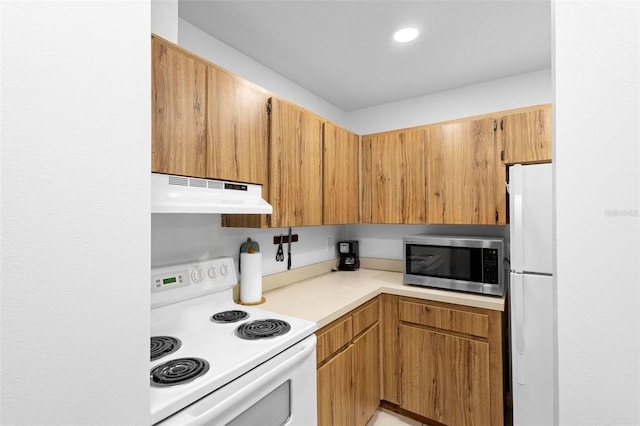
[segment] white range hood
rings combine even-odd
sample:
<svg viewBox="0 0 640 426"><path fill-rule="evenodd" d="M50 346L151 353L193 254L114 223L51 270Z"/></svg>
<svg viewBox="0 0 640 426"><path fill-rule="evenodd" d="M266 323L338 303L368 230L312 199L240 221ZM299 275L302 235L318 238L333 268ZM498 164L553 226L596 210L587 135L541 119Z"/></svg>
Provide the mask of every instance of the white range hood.
<svg viewBox="0 0 640 426"><path fill-rule="evenodd" d="M229 214L271 214L273 210L271 205L262 198L262 186L257 184L250 184L163 174L152 173L151 180L151 213L206 213Z"/></svg>

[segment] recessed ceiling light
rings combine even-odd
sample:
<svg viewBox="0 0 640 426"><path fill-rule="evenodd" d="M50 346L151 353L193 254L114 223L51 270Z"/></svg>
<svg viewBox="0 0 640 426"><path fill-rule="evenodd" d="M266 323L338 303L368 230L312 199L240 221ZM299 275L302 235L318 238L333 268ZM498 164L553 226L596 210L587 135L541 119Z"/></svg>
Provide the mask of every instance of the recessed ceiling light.
<svg viewBox="0 0 640 426"><path fill-rule="evenodd" d="M419 32L416 28L408 27L399 30L393 34L394 40L398 42L403 43L408 42L413 40L418 37Z"/></svg>

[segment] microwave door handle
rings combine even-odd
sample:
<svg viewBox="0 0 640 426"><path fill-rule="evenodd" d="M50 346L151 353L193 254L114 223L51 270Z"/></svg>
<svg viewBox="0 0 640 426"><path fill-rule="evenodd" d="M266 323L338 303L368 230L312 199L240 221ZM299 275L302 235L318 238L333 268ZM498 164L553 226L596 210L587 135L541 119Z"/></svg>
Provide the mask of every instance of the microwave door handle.
<svg viewBox="0 0 640 426"><path fill-rule="evenodd" d="M516 364L516 380L518 384L525 385L524 359L525 355L525 314L524 291L524 280L522 275L518 274L512 274L513 284L513 291L512 295L513 299L515 315L515 345L517 361Z"/></svg>

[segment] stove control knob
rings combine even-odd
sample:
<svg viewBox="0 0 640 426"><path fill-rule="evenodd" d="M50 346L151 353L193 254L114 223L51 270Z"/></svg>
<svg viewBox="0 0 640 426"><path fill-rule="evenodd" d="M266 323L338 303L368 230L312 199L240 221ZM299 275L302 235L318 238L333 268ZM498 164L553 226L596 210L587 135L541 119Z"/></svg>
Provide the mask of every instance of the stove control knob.
<svg viewBox="0 0 640 426"><path fill-rule="evenodd" d="M220 267L220 272L222 276L226 277L228 274L228 268L227 264L222 264Z"/></svg>
<svg viewBox="0 0 640 426"><path fill-rule="evenodd" d="M215 279L217 275L216 270L217 269L213 266L210 266L208 270L208 275L211 279Z"/></svg>
<svg viewBox="0 0 640 426"><path fill-rule="evenodd" d="M191 275L192 280L196 283L200 283L204 278L204 272L198 267L197 267L192 270Z"/></svg>

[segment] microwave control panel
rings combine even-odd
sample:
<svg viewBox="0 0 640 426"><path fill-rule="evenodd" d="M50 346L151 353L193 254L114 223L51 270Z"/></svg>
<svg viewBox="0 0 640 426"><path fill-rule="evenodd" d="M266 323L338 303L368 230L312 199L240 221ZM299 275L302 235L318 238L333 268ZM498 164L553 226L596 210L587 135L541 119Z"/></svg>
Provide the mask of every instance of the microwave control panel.
<svg viewBox="0 0 640 426"><path fill-rule="evenodd" d="M486 284L499 284L499 268L498 249L483 248L482 252L483 260L483 282Z"/></svg>

